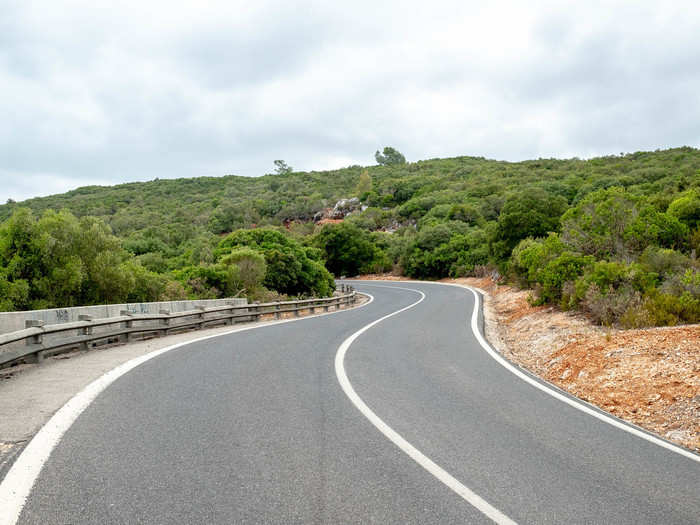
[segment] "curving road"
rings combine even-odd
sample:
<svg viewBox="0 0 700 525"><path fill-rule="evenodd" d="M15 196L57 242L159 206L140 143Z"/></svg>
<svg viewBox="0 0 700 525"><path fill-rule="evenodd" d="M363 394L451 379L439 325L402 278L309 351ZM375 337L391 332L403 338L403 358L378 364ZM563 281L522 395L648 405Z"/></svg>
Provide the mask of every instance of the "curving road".
<svg viewBox="0 0 700 525"><path fill-rule="evenodd" d="M426 283L353 283L359 291L370 293L375 300L361 308L226 335L186 345L149 360L117 379L88 406L59 442L44 465L22 511L19 524L136 523L484 523L700 523L700 462L591 416L522 380L496 361L479 343L469 324L476 299L468 289Z"/></svg>

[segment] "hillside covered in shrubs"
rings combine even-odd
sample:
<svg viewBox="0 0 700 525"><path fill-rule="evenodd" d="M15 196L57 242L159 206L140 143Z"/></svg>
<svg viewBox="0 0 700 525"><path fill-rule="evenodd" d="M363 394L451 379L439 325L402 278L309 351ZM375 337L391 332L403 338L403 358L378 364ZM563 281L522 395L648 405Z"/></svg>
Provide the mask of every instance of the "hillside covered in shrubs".
<svg viewBox="0 0 700 525"><path fill-rule="evenodd" d="M542 159L510 163L469 156L405 163L402 156L378 159L381 165L322 172L288 172L254 178L234 177L159 180L108 187L86 187L65 194L0 205L0 306L7 310L126 300L234 295L327 295L333 291L332 272L335 276L388 271L424 279L499 273L504 279L532 289L533 302L585 310L599 323L641 326L700 322L700 151L690 147L581 160ZM361 206L340 220L317 221L340 200L358 196Z"/></svg>

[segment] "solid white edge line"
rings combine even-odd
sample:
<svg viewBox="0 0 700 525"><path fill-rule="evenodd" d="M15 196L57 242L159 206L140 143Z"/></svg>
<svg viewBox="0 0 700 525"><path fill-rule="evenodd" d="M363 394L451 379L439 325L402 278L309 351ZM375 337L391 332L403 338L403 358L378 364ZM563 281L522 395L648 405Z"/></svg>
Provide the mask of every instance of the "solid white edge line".
<svg viewBox="0 0 700 525"><path fill-rule="evenodd" d="M480 296L473 288L465 287L473 293L475 298L475 306L471 321L471 328L480 344L494 360L520 378L538 389L579 410L602 421L673 452L677 453L697 462L700 462L700 456L657 437L598 411L590 406L583 404L583 402L569 397L536 380L515 367L492 348L482 335L478 327L478 311L480 303Z"/></svg>
<svg viewBox="0 0 700 525"><path fill-rule="evenodd" d="M363 415L386 437L427 471L483 514L496 523L502 525L512 525L516 523L471 490L418 450L390 427L369 408L355 391L347 376L344 366L345 355L354 341L365 332L382 321L399 314L421 303L427 297L422 291L394 286L390 286L390 288L407 290L421 294L421 299L407 306L380 318L368 324L351 335L341 344L336 353L335 362L336 375L343 391L350 400Z"/></svg>
<svg viewBox="0 0 700 525"><path fill-rule="evenodd" d="M598 408L591 404L577 398L571 398L557 391L556 387L546 382L540 382L520 370L506 359L488 343L482 335L478 327L478 317L480 301L479 293L473 287L456 283L448 283L421 281L367 281L355 280L355 282L371 283L378 282L398 282L422 284L430 284L457 287L471 291L475 298L475 304L471 319L471 328L481 346L492 358L509 371L521 379L543 392L563 402L572 407L613 426L668 450L700 463L700 455L653 435L631 423L618 419L611 415L600 412Z"/></svg>
<svg viewBox="0 0 700 525"><path fill-rule="evenodd" d="M351 308L290 319L264 322L260 324L236 328L222 333L205 336L166 347L132 359L112 369L93 381L64 404L35 435L13 464L0 484L0 525L15 525L20 517L23 509L34 485L44 465L63 436L86 408L111 384L120 377L142 364L162 354L187 345L240 332L264 328L282 324L353 311L368 305L374 300L370 294L362 294L370 297L370 301Z"/></svg>

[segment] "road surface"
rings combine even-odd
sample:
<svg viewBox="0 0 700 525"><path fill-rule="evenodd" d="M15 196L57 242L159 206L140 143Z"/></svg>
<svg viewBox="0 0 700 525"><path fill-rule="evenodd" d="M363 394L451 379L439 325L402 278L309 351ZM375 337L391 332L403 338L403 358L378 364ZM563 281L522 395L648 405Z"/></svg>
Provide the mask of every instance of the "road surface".
<svg viewBox="0 0 700 525"><path fill-rule="evenodd" d="M230 334L186 345L149 360L113 381L82 413L56 445L42 468L17 522L22 524L137 523L421 523L700 523L700 463L582 412L515 376L482 348L470 326L475 297L463 288L424 283L355 282L356 289L373 295L373 302L361 308Z"/></svg>

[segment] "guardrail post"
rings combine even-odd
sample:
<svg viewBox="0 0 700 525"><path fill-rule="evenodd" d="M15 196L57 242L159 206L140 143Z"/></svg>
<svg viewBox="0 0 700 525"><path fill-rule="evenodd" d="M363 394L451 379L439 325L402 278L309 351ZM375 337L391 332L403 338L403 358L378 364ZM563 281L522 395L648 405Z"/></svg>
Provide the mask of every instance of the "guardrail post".
<svg viewBox="0 0 700 525"><path fill-rule="evenodd" d="M254 304L254 321L256 322L260 321L261 315L259 304L260 303L256 302Z"/></svg>
<svg viewBox="0 0 700 525"><path fill-rule="evenodd" d="M80 329L81 336L88 336L93 334L93 326L86 326ZM79 321L90 322L93 320L93 316L85 314L79 314L78 318ZM86 337L86 340L80 343L80 347L83 351L88 349L88 341Z"/></svg>
<svg viewBox="0 0 700 525"><path fill-rule="evenodd" d="M195 307L197 308L196 309L200 311L198 315L198 318L203 321L199 323L195 326L197 326L197 330L201 330L203 327L204 314L206 309L206 307L199 305Z"/></svg>
<svg viewBox="0 0 700 525"><path fill-rule="evenodd" d="M226 324L229 325L233 325L235 321L236 320L232 317L228 317L230 318L226 319ZM231 308L227 310L229 315L233 316L234 314L235 316L235 308Z"/></svg>
<svg viewBox="0 0 700 525"><path fill-rule="evenodd" d="M245 323L246 322L253 322L258 320L260 316L258 312L259 308L257 302L253 303L249 303L246 308L249 315L246 319Z"/></svg>
<svg viewBox="0 0 700 525"><path fill-rule="evenodd" d="M124 341L125 342L129 342L131 339L131 333L127 333L122 336L120 336L120 340ZM133 313L129 311L125 310L121 310L120 312L120 316L124 316L131 317L133 316ZM126 321L125 322L125 328L132 328L133 326L133 322L132 320L128 320Z"/></svg>
<svg viewBox="0 0 700 525"><path fill-rule="evenodd" d="M38 351L33 355L24 357L28 362L33 363L39 364L43 361L44 357L42 352ZM25 328L43 328L45 322L42 320L25 320ZM43 341L43 334L39 333L32 336L26 340L26 345L41 344Z"/></svg>
<svg viewBox="0 0 700 525"><path fill-rule="evenodd" d="M274 307L275 311L275 319L280 319L281 317L281 315L279 311L280 310L280 306L277 302Z"/></svg>
<svg viewBox="0 0 700 525"><path fill-rule="evenodd" d="M164 328L159 331L160 335L167 335L168 329L170 325L170 318L168 317L166 318L160 319L160 323ZM169 316L170 315L170 311L166 309L160 309L159 312L160 315L165 315Z"/></svg>
<svg viewBox="0 0 700 525"><path fill-rule="evenodd" d="M93 316L85 314L80 314L78 317L79 321L82 321L89 322L93 321ZM81 329L82 336L83 335L92 335L93 333L93 327L91 326L86 326Z"/></svg>
<svg viewBox="0 0 700 525"><path fill-rule="evenodd" d="M323 308L324 308L324 312L328 312L329 310L329 303L326 301L324 301Z"/></svg>
<svg viewBox="0 0 700 525"><path fill-rule="evenodd" d="M42 328L46 322L42 320L25 320L25 328ZM27 340L27 344L41 344L43 341L43 333L33 335L30 339Z"/></svg>

